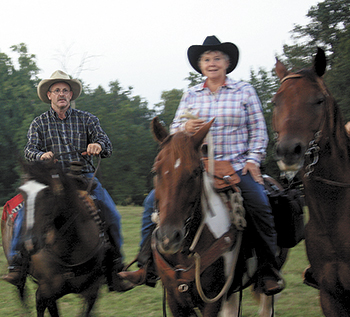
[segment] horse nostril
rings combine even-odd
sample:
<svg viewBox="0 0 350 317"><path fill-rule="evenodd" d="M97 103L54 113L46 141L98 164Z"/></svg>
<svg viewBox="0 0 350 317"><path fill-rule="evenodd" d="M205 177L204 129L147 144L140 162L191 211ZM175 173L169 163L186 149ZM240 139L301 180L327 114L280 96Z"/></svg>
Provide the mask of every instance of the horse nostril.
<svg viewBox="0 0 350 317"><path fill-rule="evenodd" d="M183 238L183 235L181 230L178 230L174 231L173 237L173 241L179 243L177 242L181 242Z"/></svg>
<svg viewBox="0 0 350 317"><path fill-rule="evenodd" d="M302 146L299 144L298 143L295 147L294 152L296 155L300 156L302 153Z"/></svg>

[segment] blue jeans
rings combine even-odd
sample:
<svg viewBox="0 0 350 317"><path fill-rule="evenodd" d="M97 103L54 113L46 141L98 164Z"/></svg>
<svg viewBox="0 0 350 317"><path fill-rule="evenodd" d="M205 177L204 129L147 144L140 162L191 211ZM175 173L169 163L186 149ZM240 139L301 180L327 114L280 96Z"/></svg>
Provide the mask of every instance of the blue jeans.
<svg viewBox="0 0 350 317"><path fill-rule="evenodd" d="M118 248L121 254L121 248L123 243L123 239L121 231L121 216L118 211L113 200L105 188L103 188L101 184L97 178L94 178L97 184L96 188L92 191L92 195L94 195L96 199L103 203L105 207L101 211L106 224L106 228L109 233L109 237L113 245ZM20 254L21 245L21 241L20 237L24 214L23 207L18 210L18 214L15 220L14 226L13 237L11 242L10 253L10 259L16 254ZM93 173L89 173L85 174L85 176L92 179Z"/></svg>
<svg viewBox="0 0 350 317"><path fill-rule="evenodd" d="M153 189L148 195L145 199L143 203L144 209L142 218L141 239L140 246L142 246L144 242L148 235L152 233L153 232L150 232L154 226L154 224L151 219L152 214L154 210L154 202L155 190Z"/></svg>
<svg viewBox="0 0 350 317"><path fill-rule="evenodd" d="M238 185L241 190L241 194L244 200L244 207L249 217L250 225L252 225L257 236L254 240L254 246L261 265L272 265L273 267L277 267L275 256L277 248L277 237L274 225L274 221L270 204L267 196L264 190L264 186L254 181L251 175L248 173L242 177L242 170L236 172L240 176L241 180ZM144 202L144 208L142 222L141 245L149 233L149 229L152 224L151 216L153 211L154 199L154 190L152 190L146 198Z"/></svg>

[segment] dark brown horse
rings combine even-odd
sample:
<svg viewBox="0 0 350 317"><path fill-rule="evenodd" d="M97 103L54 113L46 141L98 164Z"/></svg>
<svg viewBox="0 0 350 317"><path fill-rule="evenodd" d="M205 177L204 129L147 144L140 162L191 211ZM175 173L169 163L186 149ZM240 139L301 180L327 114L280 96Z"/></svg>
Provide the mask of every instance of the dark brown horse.
<svg viewBox="0 0 350 317"><path fill-rule="evenodd" d="M312 267L312 272L319 286L321 304L324 314L329 317L350 316L350 167L350 141L346 133L340 110L335 101L326 87L322 78L326 67L326 58L323 51L319 48L312 68L293 73L288 72L286 68L281 62L277 61L276 66L276 72L281 81L281 85L273 100L275 104L273 118L274 128L277 134L276 154L281 170L302 170L306 201L309 209L310 219L306 227L305 238L308 258Z"/></svg>
<svg viewBox="0 0 350 317"><path fill-rule="evenodd" d="M242 227L233 225L225 204L219 195L214 191L207 174L203 170L201 146L211 126L212 121L203 126L197 133L191 136L183 132L178 132L170 136L155 117L152 123L153 130L155 137L161 144L161 149L154 162L156 202L159 220L157 228L153 234L153 253L158 272L166 289L168 303L172 313L175 317L186 316L195 316L195 308L199 309L204 317L217 317L224 301L222 312L226 316L237 316L239 310L232 304L235 302L231 294L239 289L245 283L245 287L249 286L249 276L241 271L235 277L235 269L242 263L238 260L242 236ZM257 263L255 261L250 268L250 279L254 274ZM233 218L243 224L238 211ZM271 316L271 311L265 307L264 316ZM237 198L236 204L240 203Z"/></svg>
<svg viewBox="0 0 350 317"><path fill-rule="evenodd" d="M39 285L36 294L36 302L37 316L43 317L47 307L51 316L59 316L56 300L69 293L81 294L85 299L84 316L89 316L97 297L103 277L104 240L100 225L93 217L99 218L93 202L85 193L78 191L74 182L55 165L41 162L36 162L27 166L26 182L19 188L24 200L24 217L22 232L25 247L23 251L28 257L27 271ZM9 231L13 227L2 225L2 232L3 241L10 237ZM18 287L23 290L26 281L24 276L23 284ZM10 250L6 249L4 253L8 256Z"/></svg>

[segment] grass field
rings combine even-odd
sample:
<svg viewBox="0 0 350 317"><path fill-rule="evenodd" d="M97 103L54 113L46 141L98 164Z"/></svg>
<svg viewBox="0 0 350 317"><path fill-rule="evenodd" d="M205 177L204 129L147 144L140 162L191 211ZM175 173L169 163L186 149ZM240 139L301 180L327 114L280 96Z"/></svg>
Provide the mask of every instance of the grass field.
<svg viewBox="0 0 350 317"><path fill-rule="evenodd" d="M286 264L283 270L283 274L287 284L286 288L281 294L275 305L275 316L284 317L318 317L323 316L319 305L318 291L303 284L301 276L304 269L308 264L305 252L304 242L302 242L291 250ZM109 293L105 284L101 289L99 298L94 308L94 316L106 317L113 316L124 317L155 316L159 317L163 316L162 305L162 286L159 282L155 288L150 288L146 286L141 286L125 293ZM18 299L15 287L0 280L0 317L24 316L36 316L35 303L35 293L36 285L28 278L28 301L27 308L22 307ZM117 207L122 215L122 220L124 240L124 251L126 258L126 262L131 261L137 253L140 236L140 230L142 207L128 207ZM71 294L59 300L59 308L62 316L78 316L81 308L81 299L76 295ZM245 290L243 296L243 317L257 316L258 307L255 301L251 298L249 290ZM4 274L7 270L7 263L1 247L0 249L0 274ZM168 311L168 316L172 315ZM50 316L47 312L45 316Z"/></svg>

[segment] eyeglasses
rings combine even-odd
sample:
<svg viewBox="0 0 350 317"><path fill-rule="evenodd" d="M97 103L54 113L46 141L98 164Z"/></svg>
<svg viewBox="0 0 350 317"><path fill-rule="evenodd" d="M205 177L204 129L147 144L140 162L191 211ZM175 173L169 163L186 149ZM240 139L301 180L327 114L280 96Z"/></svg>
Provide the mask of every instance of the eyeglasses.
<svg viewBox="0 0 350 317"><path fill-rule="evenodd" d="M71 90L65 89L65 88L61 90L61 89L58 88L52 91L49 91L55 94L56 95L58 95L62 93L64 95L68 95L70 91Z"/></svg>

